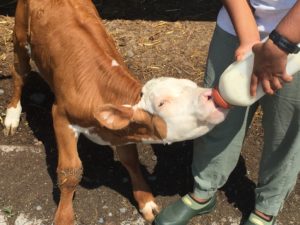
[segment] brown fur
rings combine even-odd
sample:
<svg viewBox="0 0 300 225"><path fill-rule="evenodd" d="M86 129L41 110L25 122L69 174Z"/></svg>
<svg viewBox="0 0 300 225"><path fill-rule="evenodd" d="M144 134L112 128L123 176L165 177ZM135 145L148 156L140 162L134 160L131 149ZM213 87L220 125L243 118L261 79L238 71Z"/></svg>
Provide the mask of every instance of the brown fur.
<svg viewBox="0 0 300 225"><path fill-rule="evenodd" d="M77 152L77 137L69 125L74 124L84 127L94 127L93 131L101 136L104 140L117 145L129 142L138 142L143 138L147 139L148 137L160 139L166 136L166 126L163 120L139 109L135 114L129 113L128 116L132 116L129 126L122 128L127 122L120 116L120 129L110 129L100 124L96 113L107 103L119 106L126 104L133 105L140 100L141 85L139 81L131 75L118 52L112 39L106 32L96 9L90 0L19 0L16 10L14 36L14 65L12 72L14 83L14 93L10 106L15 107L20 99L24 75L30 71L29 58L26 47L29 43L31 47L31 56L40 71L41 75L51 88L55 95L55 101L52 108L53 122L58 149L58 166L57 170L61 193L60 201L54 219L55 225L74 225L74 215L72 200L75 190L81 178L82 165ZM134 195L139 206L142 210L146 203L155 200L142 176L140 171L136 145L117 146L120 160L128 171L132 181ZM143 216L148 220L153 220L153 211L143 211ZM112 60L116 60L120 66L112 67Z"/></svg>

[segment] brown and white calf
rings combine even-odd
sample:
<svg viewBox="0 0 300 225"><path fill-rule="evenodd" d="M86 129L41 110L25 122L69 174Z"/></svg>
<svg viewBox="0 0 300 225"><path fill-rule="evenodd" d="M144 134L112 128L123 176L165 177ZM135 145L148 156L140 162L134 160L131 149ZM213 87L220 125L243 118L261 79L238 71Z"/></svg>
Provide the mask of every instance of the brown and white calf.
<svg viewBox="0 0 300 225"><path fill-rule="evenodd" d="M51 88L56 97L52 109L53 122L59 155L57 171L58 181L61 194L59 203L54 220L56 225L74 225L74 215L72 203L73 195L82 175L82 164L77 152L77 143L78 137L81 133L98 144L115 146L121 162L127 169L131 178L134 195L140 210L146 220L153 221L154 213L158 209L150 190L143 178L140 170L136 147L133 143L141 142L146 143L170 143L195 138L206 133L215 125L223 121L226 113L215 107L211 99L211 90L198 87L194 82L185 79L159 78L151 80L143 86L128 70L116 48L112 39L106 32L96 9L90 0L19 0L16 11L14 33L14 65L12 71L14 86L14 93L6 114L4 131L6 135L13 134L18 126L21 112L20 98L24 75L30 72L30 58L34 61L41 75Z"/></svg>

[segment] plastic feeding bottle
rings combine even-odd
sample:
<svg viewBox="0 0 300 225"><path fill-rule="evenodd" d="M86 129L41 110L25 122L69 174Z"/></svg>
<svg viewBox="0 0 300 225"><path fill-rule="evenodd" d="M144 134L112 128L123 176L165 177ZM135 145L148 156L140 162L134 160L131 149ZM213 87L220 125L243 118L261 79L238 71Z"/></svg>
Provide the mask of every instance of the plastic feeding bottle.
<svg viewBox="0 0 300 225"><path fill-rule="evenodd" d="M229 108L232 106L248 106L252 104L262 97L265 93L262 88L261 84L258 84L257 89L256 96L250 96L250 84L254 61L254 55L252 51L246 55L246 57L241 61L232 63L222 74L219 81L218 87L213 89L213 97L216 104L223 108ZM293 75L300 70L300 51L296 54L289 54L287 60L287 65L286 70L288 75Z"/></svg>

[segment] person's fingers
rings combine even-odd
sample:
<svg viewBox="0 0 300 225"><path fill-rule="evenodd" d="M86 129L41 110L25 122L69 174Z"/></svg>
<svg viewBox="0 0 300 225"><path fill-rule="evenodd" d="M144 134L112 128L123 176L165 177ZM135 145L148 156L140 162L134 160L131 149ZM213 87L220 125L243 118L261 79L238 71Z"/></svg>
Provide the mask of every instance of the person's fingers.
<svg viewBox="0 0 300 225"><path fill-rule="evenodd" d="M235 59L236 61L240 61L244 59L245 52L242 48L238 48L235 52Z"/></svg>
<svg viewBox="0 0 300 225"><path fill-rule="evenodd" d="M274 93L273 89L271 87L270 80L266 79L264 79L260 82L262 83L262 87L265 93L270 94L268 95L273 95Z"/></svg>
<svg viewBox="0 0 300 225"><path fill-rule="evenodd" d="M258 44L254 44L252 47L252 51L254 52L255 55L261 47L262 43L256 43Z"/></svg>
<svg viewBox="0 0 300 225"><path fill-rule="evenodd" d="M243 60L244 56L244 54L238 53L240 54L236 54L235 59L236 57L236 61L240 61Z"/></svg>
<svg viewBox="0 0 300 225"><path fill-rule="evenodd" d="M250 95L252 96L256 96L257 87L258 83L258 79L256 75L254 73L251 77L250 91Z"/></svg>
<svg viewBox="0 0 300 225"><path fill-rule="evenodd" d="M293 76L289 75L286 73L284 73L281 77L281 79L285 82L291 82L293 80Z"/></svg>
<svg viewBox="0 0 300 225"><path fill-rule="evenodd" d="M273 78L271 82L271 87L273 90L274 91L275 91L282 88L281 77L273 76Z"/></svg>

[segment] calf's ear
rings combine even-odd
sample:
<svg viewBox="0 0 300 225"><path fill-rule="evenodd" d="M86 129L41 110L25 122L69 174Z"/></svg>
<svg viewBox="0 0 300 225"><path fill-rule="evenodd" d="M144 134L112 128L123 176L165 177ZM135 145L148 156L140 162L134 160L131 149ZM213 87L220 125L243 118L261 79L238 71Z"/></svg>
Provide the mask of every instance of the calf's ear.
<svg viewBox="0 0 300 225"><path fill-rule="evenodd" d="M131 107L127 107L118 105L107 104L103 106L97 109L97 110L94 114L95 119L99 122L101 126L105 127L112 130L119 130L124 128L129 125L130 122L133 116L133 111Z"/></svg>

